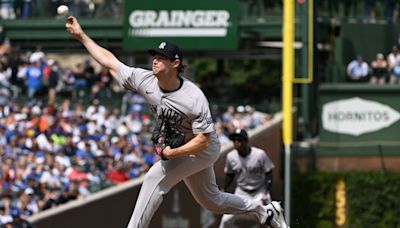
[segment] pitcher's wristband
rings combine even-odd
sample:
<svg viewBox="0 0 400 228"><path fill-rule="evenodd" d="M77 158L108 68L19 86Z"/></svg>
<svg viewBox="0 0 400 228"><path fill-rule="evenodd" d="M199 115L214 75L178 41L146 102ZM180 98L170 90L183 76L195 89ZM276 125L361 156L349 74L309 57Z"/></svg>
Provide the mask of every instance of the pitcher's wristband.
<svg viewBox="0 0 400 228"><path fill-rule="evenodd" d="M162 146L157 146L155 147L156 151L156 153L160 156L162 160L169 160L164 156L163 151L165 147L164 145L160 145Z"/></svg>

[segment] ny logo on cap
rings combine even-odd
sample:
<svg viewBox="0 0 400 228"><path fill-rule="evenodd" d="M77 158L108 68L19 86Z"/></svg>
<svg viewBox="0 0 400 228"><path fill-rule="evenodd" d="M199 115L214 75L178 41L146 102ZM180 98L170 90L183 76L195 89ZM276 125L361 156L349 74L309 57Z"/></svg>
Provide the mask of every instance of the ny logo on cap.
<svg viewBox="0 0 400 228"><path fill-rule="evenodd" d="M179 55L177 53L175 56L176 59L179 59Z"/></svg>
<svg viewBox="0 0 400 228"><path fill-rule="evenodd" d="M167 44L165 43L167 42L161 42L158 47L160 49L164 49Z"/></svg>

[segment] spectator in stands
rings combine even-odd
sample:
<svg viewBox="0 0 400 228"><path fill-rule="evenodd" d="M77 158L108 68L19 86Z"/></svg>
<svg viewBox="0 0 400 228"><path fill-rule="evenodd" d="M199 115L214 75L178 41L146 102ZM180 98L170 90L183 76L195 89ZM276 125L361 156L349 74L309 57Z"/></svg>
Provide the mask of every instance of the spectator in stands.
<svg viewBox="0 0 400 228"><path fill-rule="evenodd" d="M228 137L225 133L225 131L221 122L218 122L215 124L216 128L216 132L218 136L219 140L222 146L223 145L224 145L230 142L230 141Z"/></svg>
<svg viewBox="0 0 400 228"><path fill-rule="evenodd" d="M3 225L4 225L8 223L12 222L13 218L9 214L4 206L0 206L0 228L2 224Z"/></svg>
<svg viewBox="0 0 400 228"><path fill-rule="evenodd" d="M42 88L42 81L43 75L40 61L34 61L36 62L32 62L26 70L25 77L27 84L28 92L28 96L30 99L34 98L34 97L38 91Z"/></svg>
<svg viewBox="0 0 400 228"><path fill-rule="evenodd" d="M398 46L397 45L392 47L392 51L389 54L387 58L388 67L390 74L389 84L394 84L398 82L398 78L400 77L400 50Z"/></svg>
<svg viewBox="0 0 400 228"><path fill-rule="evenodd" d="M57 205L66 203L72 200L78 199L77 198L78 193L76 192L71 191L71 187L69 185L65 185L63 188L62 192L60 196L57 201Z"/></svg>
<svg viewBox="0 0 400 228"><path fill-rule="evenodd" d="M34 52L30 55L29 60L30 63L39 62L41 65L45 60L45 54L42 50L42 47L41 46L37 46Z"/></svg>
<svg viewBox="0 0 400 228"><path fill-rule="evenodd" d="M22 216L26 218L38 212L39 212L39 207L37 202L34 197L34 190L31 188L26 188L19 197L16 206L17 204L17 207L20 211Z"/></svg>
<svg viewBox="0 0 400 228"><path fill-rule="evenodd" d="M353 82L366 82L368 79L368 75L369 71L368 64L363 60L362 56L358 55L356 59L352 61L348 64L347 69L348 81Z"/></svg>
<svg viewBox="0 0 400 228"><path fill-rule="evenodd" d="M251 0L247 2L249 3L248 7L247 16L251 17L255 17L260 21L264 21L263 15L264 17L264 8L265 8L264 4L264 0Z"/></svg>
<svg viewBox="0 0 400 228"><path fill-rule="evenodd" d="M104 121L106 110L105 106L102 104L101 104L99 99L94 99L93 98L92 103L86 110L86 118L90 120L97 121L97 122L101 121L101 124L105 122Z"/></svg>
<svg viewBox="0 0 400 228"><path fill-rule="evenodd" d="M46 210L56 206L57 205L58 197L58 193L57 193L56 189L53 188L46 185L47 184L42 184L42 196L39 201L40 210Z"/></svg>
<svg viewBox="0 0 400 228"><path fill-rule="evenodd" d="M84 76L87 81L89 86L93 86L95 83L97 79L95 69L92 64L92 62L90 58L86 58L84 61L83 66L84 67L83 72Z"/></svg>
<svg viewBox="0 0 400 228"><path fill-rule="evenodd" d="M141 145L136 147L139 149L135 150L135 152L136 154L142 157L143 157L143 161L140 161L136 163L140 165L137 167L141 167L142 174L144 174L144 171L148 170L148 169L160 159L154 152L151 146L149 145Z"/></svg>
<svg viewBox="0 0 400 228"><path fill-rule="evenodd" d="M99 77L99 79L94 86L98 86L99 87L100 95L101 98L110 98L111 96L111 86L112 78L111 74L109 70L105 68L103 68L99 74L98 79Z"/></svg>
<svg viewBox="0 0 400 228"><path fill-rule="evenodd" d="M390 52L387 56L387 61L389 69L389 71L392 69L395 64L396 60L396 56L398 55L399 51L398 45L394 45L393 47L392 45L392 48Z"/></svg>
<svg viewBox="0 0 400 228"><path fill-rule="evenodd" d="M76 96L75 86L76 78L71 67L66 67L63 72L61 76L61 82L58 90L64 92L66 92L71 93L73 98L77 97Z"/></svg>
<svg viewBox="0 0 400 228"><path fill-rule="evenodd" d="M15 47L12 47L8 56L7 60L8 66L11 70L10 82L12 85L15 91L13 95L17 96L20 91L23 87L23 79L18 77L18 73L19 69L22 64L22 56L20 55L19 48Z"/></svg>
<svg viewBox="0 0 400 228"><path fill-rule="evenodd" d="M396 59L396 64L392 69L390 80L390 84L397 84L399 82L400 76L400 57L399 55Z"/></svg>
<svg viewBox="0 0 400 228"><path fill-rule="evenodd" d="M50 58L47 62L47 66L44 71L44 76L48 90L48 103L51 104L55 103L56 99L56 90L60 77L60 70L58 62Z"/></svg>
<svg viewBox="0 0 400 228"><path fill-rule="evenodd" d="M32 17L34 15L33 10L33 5L32 1L28 0L23 0L23 2L21 16L24 20L25 19Z"/></svg>
<svg viewBox="0 0 400 228"><path fill-rule="evenodd" d="M119 18L118 1L116 0L104 0L102 1L97 1L102 4L97 4L99 5L96 14L97 17L102 17L106 16L110 17Z"/></svg>
<svg viewBox="0 0 400 228"><path fill-rule="evenodd" d="M235 111L235 107L233 105L229 105L226 110L222 115L222 122L225 123L231 122L233 119L233 118Z"/></svg>
<svg viewBox="0 0 400 228"><path fill-rule="evenodd" d="M18 209L14 209L11 211L11 215L13 219L13 221L11 223L12 227L15 228L34 228L37 227L33 225L28 221L24 218L23 218L20 210Z"/></svg>
<svg viewBox="0 0 400 228"><path fill-rule="evenodd" d="M76 8L76 15L80 17L86 17L90 16L92 6L91 8L90 4L93 4L93 1L79 1L74 3L77 5L73 8ZM54 12L56 12L55 10Z"/></svg>
<svg viewBox="0 0 400 228"><path fill-rule="evenodd" d="M101 97L101 92L103 91L101 91L99 86L96 84L94 84L94 85L90 87L90 94L88 98L91 99L100 99Z"/></svg>
<svg viewBox="0 0 400 228"><path fill-rule="evenodd" d="M140 133L142 129L143 122L143 118L144 114L142 112L142 106L138 104L136 104L132 106L131 110L129 110L129 115L127 115L124 119L124 121L128 127L130 129L134 132L136 133Z"/></svg>
<svg viewBox="0 0 400 228"><path fill-rule="evenodd" d="M67 169L66 173L68 177L70 182L75 189L79 191L79 195L86 196L90 193L88 189L89 183L89 178L88 173L85 172L85 170L84 163L79 164L76 162L74 162L71 168Z"/></svg>
<svg viewBox="0 0 400 228"><path fill-rule="evenodd" d="M394 15L397 13L399 5L398 1L394 0L386 0L385 13L385 17L386 15L387 22L391 23L395 21Z"/></svg>
<svg viewBox="0 0 400 228"><path fill-rule="evenodd" d="M383 84L385 83L388 71L388 65L382 53L378 53L376 56L376 59L371 62L372 74L371 73L370 83L373 84Z"/></svg>
<svg viewBox="0 0 400 228"><path fill-rule="evenodd" d="M3 20L10 19L15 19L16 16L14 10L14 1L1 1L0 6L0 19L5 19Z"/></svg>
<svg viewBox="0 0 400 228"><path fill-rule="evenodd" d="M246 105L245 108L247 114L250 118L251 120L251 124L250 129L252 129L262 125L266 123L272 118L270 114L266 113L263 113L255 110L255 108L249 105Z"/></svg>
<svg viewBox="0 0 400 228"><path fill-rule="evenodd" d="M10 69L5 61L1 61L1 58L0 60L0 86L4 86L5 87L10 88L11 85L9 81L11 76L11 67Z"/></svg>
<svg viewBox="0 0 400 228"><path fill-rule="evenodd" d="M236 111L236 110L235 106L231 105L229 105L226 110L222 115L221 120L222 118L222 124L224 129L228 134L234 130L235 128L234 124L233 122Z"/></svg>
<svg viewBox="0 0 400 228"><path fill-rule="evenodd" d="M129 180L128 172L127 167L122 161L118 161L116 164L116 165L108 174L108 178L112 183L117 184L125 182Z"/></svg>
<svg viewBox="0 0 400 228"><path fill-rule="evenodd" d="M376 20L376 4L374 0L364 0L364 22L375 22Z"/></svg>
<svg viewBox="0 0 400 228"><path fill-rule="evenodd" d="M12 49L10 40L7 36L6 38L4 27L0 24L0 57L5 56L6 56L10 53Z"/></svg>
<svg viewBox="0 0 400 228"><path fill-rule="evenodd" d="M239 105L236 109L236 112L233 117L233 120L231 121L234 129L240 128L241 129L249 129L251 126L251 120L248 115L246 115L245 107L243 105ZM234 130L230 129L230 133L231 132Z"/></svg>
<svg viewBox="0 0 400 228"><path fill-rule="evenodd" d="M105 121L104 125L106 128L106 134L111 135L111 134L115 134L115 129L116 131L117 126L121 125L123 119L121 116L120 110L116 108L114 108L111 113L107 115Z"/></svg>
<svg viewBox="0 0 400 228"><path fill-rule="evenodd" d="M134 163L131 163L130 167L131 167L129 171L129 177L132 179L134 179L141 176L141 175L145 174L145 170L146 171L140 163L132 162Z"/></svg>
<svg viewBox="0 0 400 228"><path fill-rule="evenodd" d="M84 69L84 65L81 63L77 63L75 69L75 70L73 73L75 77L75 80L74 89L77 93L79 98L84 98L87 91L86 91L88 87L88 81L85 75Z"/></svg>
<svg viewBox="0 0 400 228"><path fill-rule="evenodd" d="M2 45L6 39L4 26L1 24L0 25L0 45Z"/></svg>
<svg viewBox="0 0 400 228"><path fill-rule="evenodd" d="M9 89L6 87L1 87L0 90L0 106L4 106L9 102L11 97L11 93ZM1 110L0 112L0 118L5 116L4 115L4 114Z"/></svg>

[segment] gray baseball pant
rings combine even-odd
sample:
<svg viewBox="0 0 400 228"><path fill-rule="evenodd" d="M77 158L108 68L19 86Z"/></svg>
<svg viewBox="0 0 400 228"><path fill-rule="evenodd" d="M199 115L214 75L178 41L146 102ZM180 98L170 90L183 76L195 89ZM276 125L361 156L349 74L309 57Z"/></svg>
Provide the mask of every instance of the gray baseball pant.
<svg viewBox="0 0 400 228"><path fill-rule="evenodd" d="M224 214L221 219L220 223L219 228L227 228L234 227L233 225L236 220L241 219L248 219L248 215L247 217L246 214ZM259 191L252 194L243 191L240 187L236 187L234 195L240 196L246 199L251 199L259 202L262 203L262 199L264 194L264 189L262 188L258 190ZM270 203L270 199L268 203Z"/></svg>
<svg viewBox="0 0 400 228"><path fill-rule="evenodd" d="M161 204L163 199L163 195L167 194L173 186L183 180L186 185L197 202L205 208L215 213L236 214L247 214L254 217L262 224L266 219L266 212L261 203L250 199L245 199L236 195L219 191L216 181L213 166L214 162L218 159L220 148L219 142L213 142L207 149L194 156L183 157L166 161L160 161L153 165L147 173L142 186L132 215L127 228L148 228L152 217Z"/></svg>

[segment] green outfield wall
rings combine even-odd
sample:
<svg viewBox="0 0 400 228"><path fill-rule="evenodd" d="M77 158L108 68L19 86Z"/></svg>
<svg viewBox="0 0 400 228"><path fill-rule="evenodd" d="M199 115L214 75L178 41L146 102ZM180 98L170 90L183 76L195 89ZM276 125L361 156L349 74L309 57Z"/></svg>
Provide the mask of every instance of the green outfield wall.
<svg viewBox="0 0 400 228"><path fill-rule="evenodd" d="M321 154L344 155L376 155L383 152L386 155L400 155L400 103L398 102L400 98L400 86L396 85L381 85L359 84L325 84L321 85L318 99L319 101L319 111L320 115L319 132L320 139L318 145L317 151Z"/></svg>
<svg viewBox="0 0 400 228"><path fill-rule="evenodd" d="M332 57L327 67L329 74L326 82L346 82L346 66L360 54L369 65L375 59L377 54L381 53L386 57L391 51L393 46L399 44L400 32L400 28L398 24L386 23L356 23L342 22L334 28L337 32L337 36L330 43L332 50Z"/></svg>

